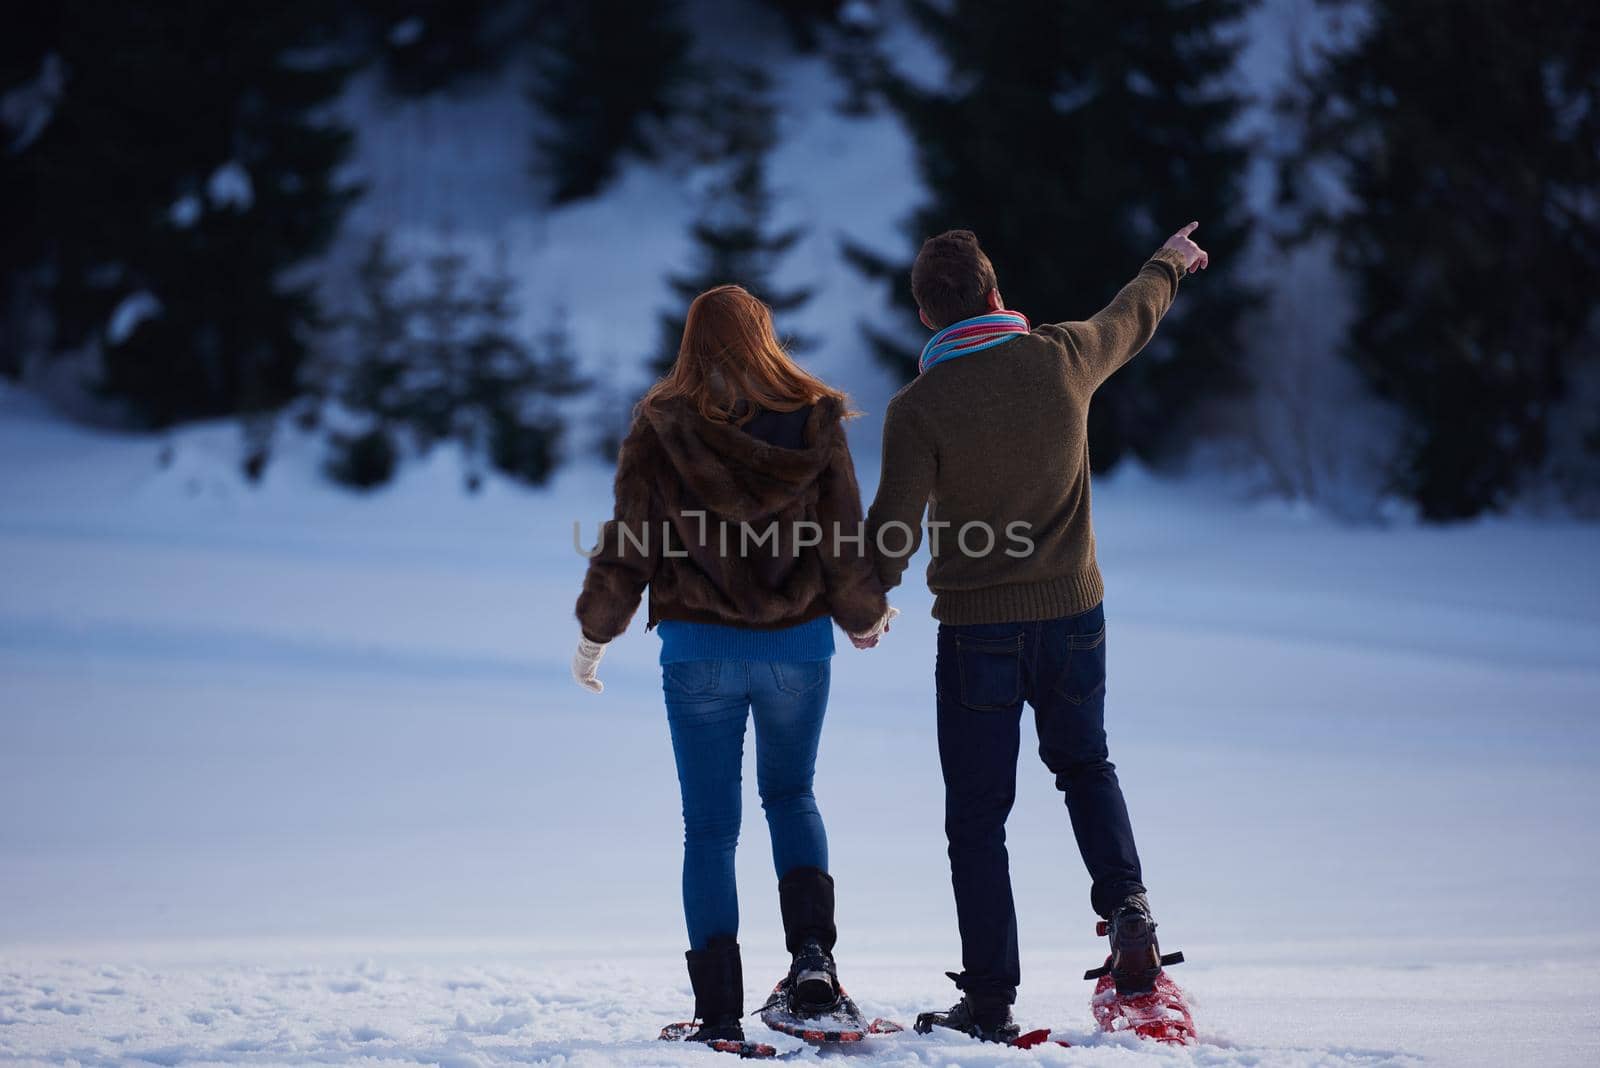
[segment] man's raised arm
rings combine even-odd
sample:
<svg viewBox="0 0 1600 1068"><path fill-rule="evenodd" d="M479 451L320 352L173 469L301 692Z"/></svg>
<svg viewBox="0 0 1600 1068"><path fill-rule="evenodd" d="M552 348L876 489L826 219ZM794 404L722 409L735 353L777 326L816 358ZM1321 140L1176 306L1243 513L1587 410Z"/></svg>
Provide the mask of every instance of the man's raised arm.
<svg viewBox="0 0 1600 1068"><path fill-rule="evenodd" d="M1179 282L1185 274L1204 269L1209 264L1209 255L1188 237L1199 225L1193 221L1169 238L1142 267L1137 276L1120 290L1110 303L1088 320L1042 325L1039 331L1059 342L1097 386L1134 356L1151 340L1159 323L1176 296Z"/></svg>

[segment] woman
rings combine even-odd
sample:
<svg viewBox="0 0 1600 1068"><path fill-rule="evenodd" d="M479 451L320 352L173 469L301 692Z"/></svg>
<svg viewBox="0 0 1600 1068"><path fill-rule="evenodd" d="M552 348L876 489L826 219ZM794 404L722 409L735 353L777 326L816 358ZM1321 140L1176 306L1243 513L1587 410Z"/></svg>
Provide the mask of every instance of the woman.
<svg viewBox="0 0 1600 1068"><path fill-rule="evenodd" d="M606 644L624 631L648 586L648 624L660 634L665 702L681 790L685 831L682 889L690 946L686 955L699 1027L690 1037L698 1041L742 1040L743 999L734 857L740 822L742 748L747 719L755 720L759 792L768 823L791 970L787 979L791 1008L818 1011L836 1002L834 887L828 868L826 835L812 790L814 764L827 697L834 644L830 619L864 645L886 630L891 614L866 552L858 487L842 424L848 414L844 396L799 368L776 341L769 309L747 291L731 284L708 290L692 302L675 367L644 396L620 452L615 483L615 517L604 525L575 610L583 632L572 668L578 682L598 694L597 668Z"/></svg>

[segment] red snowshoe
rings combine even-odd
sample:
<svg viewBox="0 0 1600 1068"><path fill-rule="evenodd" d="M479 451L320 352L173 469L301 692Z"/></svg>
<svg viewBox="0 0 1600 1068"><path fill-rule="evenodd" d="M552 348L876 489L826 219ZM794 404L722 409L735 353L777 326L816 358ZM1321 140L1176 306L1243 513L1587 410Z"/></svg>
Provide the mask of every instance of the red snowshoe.
<svg viewBox="0 0 1600 1068"><path fill-rule="evenodd" d="M1191 1045L1197 1041L1195 1025L1183 992L1165 972L1163 967L1183 962L1182 952L1162 955L1155 934L1156 926L1142 894L1128 899L1113 915L1111 921L1099 921L1096 933L1110 937L1111 953L1103 966L1085 973L1085 978L1098 980L1092 1001L1094 1017L1103 1031L1116 1034L1131 1032L1139 1037L1168 1044Z"/></svg>
<svg viewBox="0 0 1600 1068"><path fill-rule="evenodd" d="M1174 1045L1193 1045L1197 1041L1195 1025L1182 989L1163 971L1156 977L1152 990L1139 994L1125 995L1117 993L1114 980L1108 972L1100 976L1092 1000L1093 1013L1097 1023L1104 1032L1115 1034L1132 1033L1141 1038Z"/></svg>

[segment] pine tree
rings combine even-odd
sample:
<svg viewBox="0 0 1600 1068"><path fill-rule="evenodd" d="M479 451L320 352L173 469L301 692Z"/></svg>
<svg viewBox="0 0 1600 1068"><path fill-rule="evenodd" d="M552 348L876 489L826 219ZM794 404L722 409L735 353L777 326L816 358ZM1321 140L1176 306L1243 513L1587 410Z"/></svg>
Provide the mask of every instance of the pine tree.
<svg viewBox="0 0 1600 1068"><path fill-rule="evenodd" d="M881 34L884 4L877 0L760 0L764 5L781 15L791 44L799 53L823 55L846 91L837 108L840 113L857 117L870 113L872 100L882 74Z"/></svg>
<svg viewBox="0 0 1600 1068"><path fill-rule="evenodd" d="M846 7L848 0L761 0L765 5L782 15L788 32L795 47L802 52L816 52L822 45L823 40L832 25L837 23L842 9Z"/></svg>
<svg viewBox="0 0 1600 1068"><path fill-rule="evenodd" d="M50 316L39 311L48 299L48 257L52 236L36 214L34 199L40 179L34 145L56 117L67 76L65 65L54 47L60 36L60 11L47 5L42 11L7 21L6 32L0 35L0 187L0 271L0 377L21 378L28 359L49 348L52 338Z"/></svg>
<svg viewBox="0 0 1600 1068"><path fill-rule="evenodd" d="M798 309L811 298L809 288L778 289L772 277L780 259L803 235L801 228L768 229L773 197L767 181L767 157L776 141L776 110L770 99L771 80L758 68L734 67L725 71L699 106L705 139L700 149L704 159L720 161L719 172L705 191L702 208L691 228L696 250L691 271L668 276L668 284L678 299L676 309L661 314L660 347L648 366L655 377L667 373L676 357L685 324L683 309L701 292L722 284L739 284L764 301L779 316ZM805 351L806 338L785 338L790 351Z"/></svg>
<svg viewBox="0 0 1600 1068"><path fill-rule="evenodd" d="M394 255L387 235L380 234L371 241L357 271L357 306L343 319L344 330L328 354L313 367L305 387L318 403L336 402L343 412L364 420L366 425L356 431L336 430L330 435L330 456L326 471L334 480L354 488L368 489L390 481L399 463L398 433L411 415L410 377L413 345L409 323L411 307L399 288L408 266Z"/></svg>
<svg viewBox="0 0 1600 1068"><path fill-rule="evenodd" d="M593 195L614 175L621 157L628 152L650 160L658 151L653 133L676 112L675 97L685 83L690 40L676 0L550 0L536 19L536 62L531 98L540 110L543 129L535 138L535 174L551 182L551 202L559 204Z"/></svg>
<svg viewBox="0 0 1600 1068"><path fill-rule="evenodd" d="M1090 453L1097 469L1109 469L1129 452L1151 460L1176 452L1190 439L1199 402L1239 387L1237 324L1252 298L1233 272L1247 233L1240 186L1247 156L1230 131L1241 101L1220 84L1233 65L1239 41L1230 34L1250 0L1142 0L1121 4L1067 4L1049 0L911 0L911 12L950 67L939 88L923 88L904 76L887 75L884 92L912 133L930 200L914 212L908 229L915 246L925 237L955 227L974 229L995 264L1006 302L1039 322L1083 318L1104 304L1171 232L1193 218L1202 221L1196 238L1211 252L1213 267L1189 285L1152 346L1099 389L1089 415ZM916 322L907 261L896 262L852 246L846 251L869 275L886 279L905 315L903 331L873 337L883 361L907 377L915 373L916 350L926 333Z"/></svg>
<svg viewBox="0 0 1600 1068"><path fill-rule="evenodd" d="M836 109L839 113L853 117L864 117L871 114L877 101L878 92L885 80L885 61L883 39L884 23L879 5L862 0L844 4L838 13L837 23L822 36L822 47L835 74L846 90Z"/></svg>
<svg viewBox="0 0 1600 1068"><path fill-rule="evenodd" d="M476 489L482 475L477 462L486 434L480 412L472 406L469 396L473 378L468 341L476 327L476 307L466 284L467 259L461 252L446 249L427 258L428 290L414 302L414 346L407 386L408 423L423 453L444 441L454 441L460 447L466 467L465 480L469 489Z"/></svg>
<svg viewBox="0 0 1600 1068"><path fill-rule="evenodd" d="M484 431L481 441L482 454L496 469L527 484L543 485L558 467L566 426L558 402L586 390L589 384L578 374L564 321L558 318L530 345L517 335L513 279L504 248L498 249L493 269L478 280L476 300L477 327L468 344L468 365L471 369L463 407L476 411Z"/></svg>
<svg viewBox="0 0 1600 1068"><path fill-rule="evenodd" d="M349 70L331 44L338 27L329 6L306 0L248 0L227 4L130 4L105 0L63 0L40 11L47 20L46 46L68 73L47 124L7 162L26 194L15 238L31 274L48 278L55 350L95 344L102 352L102 391L125 401L133 418L154 427L203 416L269 411L293 395L308 336L321 325L311 279L301 270L325 248L356 190L336 187L334 175L350 147L350 134L319 113L336 97Z"/></svg>
<svg viewBox="0 0 1600 1068"><path fill-rule="evenodd" d="M1600 186L1600 23L1586 6L1483 0L1340 0L1325 6L1354 19L1353 41L1323 51L1311 80L1283 108L1304 124L1305 148L1287 167L1292 202L1307 210L1307 235L1331 233L1356 286L1358 309L1345 352L1379 395L1395 403L1409 424L1395 484L1432 520L1457 519L1504 507L1545 460L1552 417L1580 366L1600 358L1600 322L1593 313L1600 268L1600 216L1595 209L1595 189ZM1348 195L1332 206L1318 201L1315 176L1330 163Z"/></svg>
<svg viewBox="0 0 1600 1068"><path fill-rule="evenodd" d="M363 31L373 39L372 50L381 59L388 86L401 95L422 96L445 89L471 76L495 72L505 61L524 30L530 4L525 0L351 0Z"/></svg>
<svg viewBox="0 0 1600 1068"><path fill-rule="evenodd" d="M370 413L383 423L403 421L408 412L407 377L409 369L411 340L408 322L410 308L399 288L408 266L393 253L388 236L380 234L372 240L357 270L359 307L347 320L353 331L354 360L341 377L339 399L349 410Z"/></svg>
<svg viewBox="0 0 1600 1068"><path fill-rule="evenodd" d="M606 462L616 462L622 442L631 428L636 404L639 398L637 390L631 388L619 365L620 361L613 358L597 377L597 382L592 397L592 410L586 421L590 429L589 446L593 455Z"/></svg>
<svg viewBox="0 0 1600 1068"><path fill-rule="evenodd" d="M427 286L413 297L400 289L409 267L391 254L381 237L372 243L359 271L360 307L347 319L347 350L319 365L327 376L325 392L337 401L344 421L355 420L358 429L333 431L328 472L336 480L362 489L386 482L396 470L403 440L424 454L443 442L455 443L461 455L465 488L476 493L491 467L525 483L542 485L558 467L566 425L559 403L589 385L578 375L563 323L557 322L530 345L518 332L513 278L502 247L490 271L474 275L464 254L448 249L426 259Z"/></svg>
<svg viewBox="0 0 1600 1068"><path fill-rule="evenodd" d="M334 432L330 441L330 454L323 468L329 478L351 489L371 490L387 483L393 478L399 463L399 451L392 432L379 424L366 430L353 433Z"/></svg>

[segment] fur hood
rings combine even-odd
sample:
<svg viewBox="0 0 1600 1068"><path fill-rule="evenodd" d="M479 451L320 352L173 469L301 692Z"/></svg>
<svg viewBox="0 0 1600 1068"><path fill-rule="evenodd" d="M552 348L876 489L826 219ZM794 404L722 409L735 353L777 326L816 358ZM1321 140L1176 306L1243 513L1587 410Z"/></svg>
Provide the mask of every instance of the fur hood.
<svg viewBox="0 0 1600 1068"><path fill-rule="evenodd" d="M842 432L842 405L833 397L823 397L811 410L804 432L805 447L798 449L783 448L753 437L738 426L710 421L684 401L655 410L646 409L641 414L650 423L666 457L689 492L714 513L733 522L757 522L788 511L809 492L828 467Z"/></svg>

